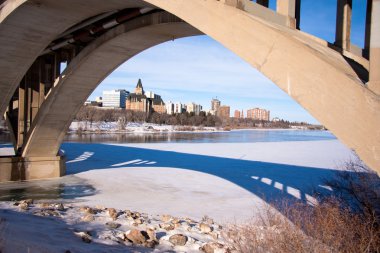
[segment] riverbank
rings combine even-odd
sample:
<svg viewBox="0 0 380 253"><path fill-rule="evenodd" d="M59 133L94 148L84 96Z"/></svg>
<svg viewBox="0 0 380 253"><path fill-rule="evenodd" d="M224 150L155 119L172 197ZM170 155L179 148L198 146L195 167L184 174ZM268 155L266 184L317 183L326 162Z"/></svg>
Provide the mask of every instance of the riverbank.
<svg viewBox="0 0 380 253"><path fill-rule="evenodd" d="M242 128L220 127L191 126L171 125L162 125L150 123L144 123L130 122L123 124L116 122L97 122L75 121L71 123L68 133L71 134L79 134L77 133L86 134L97 133L104 134L108 133L117 134L124 134L133 133L137 134L152 133L172 133L195 132L204 132L208 133L215 132L238 131L253 130L259 130L263 131L274 130L317 130L313 128L309 129L305 126L292 126L289 128L270 128L262 127Z"/></svg>
<svg viewBox="0 0 380 253"><path fill-rule="evenodd" d="M47 252L61 252L66 245L73 245L71 252L118 252L119 243L115 242L116 234L104 224L111 221L105 208L96 216L94 222L87 223L81 220L86 215L79 210L84 206L114 208L125 216L125 210L138 210L140 214L145 213L152 220L167 214L175 217L200 221L205 216L212 217L217 225L232 222L243 223L258 214L267 203L274 203L285 200L314 204L316 195L325 195L329 196L334 194L325 184L326 180L333 179L343 163L350 159L352 155L350 150L336 140L319 141L266 142L248 143L139 143L131 144L73 143L64 143L62 147L67 158L67 176L59 179L29 182L2 184L0 194L22 198L40 199L36 202L63 203L67 213L58 213L67 218L42 217L16 213L11 202L2 202L0 209L0 217L4 219L0 223L0 233L11 237L14 242L34 245L38 242L38 252L47 247L40 238L49 238L59 250L48 248ZM123 240L123 251L150 252L151 248L128 248ZM94 241L89 244L80 239L87 230ZM199 252L200 245L191 244L186 252ZM128 221L122 220L123 234L132 228L126 226ZM171 250L176 251L185 250L169 244ZM169 248L161 249L157 248L155 252L167 252ZM37 206L32 206L29 211L34 211ZM26 223L28 229L21 229ZM207 241L198 240L203 245ZM165 232L157 229L157 233ZM55 210L53 206L48 208ZM121 223L117 220L112 222Z"/></svg>
<svg viewBox="0 0 380 253"><path fill-rule="evenodd" d="M68 133L118 133L122 134L131 133L143 134L146 133L163 133L186 132L216 132L224 130L214 127L202 127L190 126L168 125L162 125L150 123L141 123L129 122L125 124L121 124L118 122L85 122L83 121L79 122L75 121L71 123Z"/></svg>
<svg viewBox="0 0 380 253"><path fill-rule="evenodd" d="M208 217L203 217L202 221L196 221L187 217L176 217L166 214L153 216L148 214L129 210L119 210L111 207L97 206L80 206L67 203L35 201L30 199L20 201L0 203L0 249L2 253L26 252L130 252L232 252L223 237L223 227Z"/></svg>

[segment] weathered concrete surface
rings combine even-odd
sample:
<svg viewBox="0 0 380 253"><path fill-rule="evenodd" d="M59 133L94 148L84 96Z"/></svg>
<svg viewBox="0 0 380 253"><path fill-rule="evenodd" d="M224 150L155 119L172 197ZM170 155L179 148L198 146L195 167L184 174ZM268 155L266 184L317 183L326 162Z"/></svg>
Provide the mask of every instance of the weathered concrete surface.
<svg viewBox="0 0 380 253"><path fill-rule="evenodd" d="M368 87L380 96L380 0L373 0L372 5L371 31L370 54L370 71Z"/></svg>
<svg viewBox="0 0 380 253"><path fill-rule="evenodd" d="M184 0L146 0L149 2L176 15L219 42L256 68L292 97L318 120L334 133L339 139L349 147L355 150L362 160L373 169L380 173L380 97L372 91L366 88L348 63L341 54L303 35L298 31L268 23L255 17L230 6L225 6L224 1Z"/></svg>
<svg viewBox="0 0 380 253"><path fill-rule="evenodd" d="M146 0L145 3L150 3L176 15L199 30L215 39L259 70L299 103L349 147L353 148L370 167L380 172L380 97L365 86L343 56L339 53L296 30L268 22L242 10L247 1L237 0L164 0ZM53 37L64 30L64 25L58 26L56 21L62 21L68 28L68 24L73 24L93 11L99 13L102 8L111 10L113 6L132 4L144 4L140 1L124 0L82 2L76 1L55 1L41 0L40 3L49 3L55 7L61 4L58 10L53 7L51 11L43 4L36 10L35 4L22 5L15 12L10 13L5 26L0 27L0 46L5 45L7 50L1 51L0 59L16 59L8 66L4 60L0 64L0 76L12 71L15 66L17 73L8 78L1 79L0 94L5 91L8 99L21 77L36 56L48 43ZM44 150L38 148L56 141L52 148L57 150L69 123L61 108L57 105L56 109L51 110L50 121L40 121L30 135L31 140L25 150L24 155L43 155ZM94 52L94 56L88 55L95 61L92 66L85 64L81 67L82 62L77 60L77 69L81 69L80 79L70 79L76 71L66 73L62 78L73 82L72 87L86 83L94 83L108 75L114 69L112 57ZM58 95L67 98L65 102L70 108L79 107L72 111L72 116L79 108L81 98L76 98L74 92L68 92ZM49 131L59 125L64 125L58 129L63 131L58 139L53 139ZM15 45L11 45L12 40L6 39L2 41L4 35L11 34L12 24L16 27L14 39ZM27 22L44 26L35 26L41 29L31 33ZM45 130L47 138L33 138L35 133ZM0 112L2 113L6 104L1 99ZM101 61L105 68L96 68ZM93 86L80 93L90 92ZM100 79L98 71L104 74ZM30 50L31 54L26 54L25 50ZM21 19L23 25L16 23ZM38 16L46 14L43 19ZM50 114L47 109L44 114ZM0 17L6 15L1 12ZM25 33L25 37L19 36ZM34 145L39 141L40 145Z"/></svg>
<svg viewBox="0 0 380 253"><path fill-rule="evenodd" d="M59 1L55 0L25 1L27 0L13 0L7 2L4 7L0 10L0 94L0 115L3 115L13 94L22 78L37 57L48 45L58 35L77 23L88 18L103 12L113 11L117 9L140 7L148 5L141 0L88 0L84 1L70 0Z"/></svg>
<svg viewBox="0 0 380 253"><path fill-rule="evenodd" d="M122 63L144 50L161 43L172 39L201 34L198 30L189 25L173 15L166 12L160 12L141 17L113 29L100 37L83 50L68 66L57 81L45 100L40 109L31 128L33 129L30 133L22 154L22 157L55 156L68 129L71 122L76 114L88 97L104 78Z"/></svg>
<svg viewBox="0 0 380 253"><path fill-rule="evenodd" d="M61 156L57 156L53 157L31 157L27 158L17 157L0 157L0 182L26 180L43 179L59 177L65 175L65 158Z"/></svg>

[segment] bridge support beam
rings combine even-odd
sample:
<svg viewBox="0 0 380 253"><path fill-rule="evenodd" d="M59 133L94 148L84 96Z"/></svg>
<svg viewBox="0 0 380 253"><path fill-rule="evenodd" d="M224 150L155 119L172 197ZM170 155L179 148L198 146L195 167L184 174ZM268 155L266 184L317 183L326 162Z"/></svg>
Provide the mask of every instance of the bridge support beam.
<svg viewBox="0 0 380 253"><path fill-rule="evenodd" d="M375 92L376 94L380 95L380 0L372 0L372 5L370 27L370 31L369 60L370 64L369 77L368 88Z"/></svg>
<svg viewBox="0 0 380 253"><path fill-rule="evenodd" d="M288 17L288 23L287 25L291 28L299 29L300 25L300 0L277 0L277 12Z"/></svg>
<svg viewBox="0 0 380 253"><path fill-rule="evenodd" d="M44 179L59 177L65 175L66 166L65 165L65 156L47 157L29 157L25 158L23 157L13 156L11 157L0 157L0 182L27 180Z"/></svg>
<svg viewBox="0 0 380 253"><path fill-rule="evenodd" d="M335 45L343 49L343 50L350 51L350 35L351 27L352 5L352 0L338 0L337 3L336 27Z"/></svg>

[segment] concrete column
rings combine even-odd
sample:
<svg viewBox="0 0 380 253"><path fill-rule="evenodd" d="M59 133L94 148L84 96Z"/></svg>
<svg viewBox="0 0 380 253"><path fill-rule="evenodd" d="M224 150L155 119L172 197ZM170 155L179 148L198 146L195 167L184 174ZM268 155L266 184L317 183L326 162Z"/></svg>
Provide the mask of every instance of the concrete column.
<svg viewBox="0 0 380 253"><path fill-rule="evenodd" d="M40 101L39 103L40 98L40 94L41 74L41 64L40 59L37 59L33 64L30 70L31 74L31 84L30 82L31 95L30 100L31 98L30 104L31 102L30 115L29 117L30 121L30 125L31 125L35 117L36 116L40 106Z"/></svg>
<svg viewBox="0 0 380 253"><path fill-rule="evenodd" d="M20 83L18 91L18 117L17 138L17 145L16 149L20 149L22 147L25 135L26 135L27 123L26 111L27 104L26 106L27 100L26 81L26 77L24 77L22 81Z"/></svg>
<svg viewBox="0 0 380 253"><path fill-rule="evenodd" d="M269 0L257 0L257 4L259 4L263 6L268 7L269 5Z"/></svg>
<svg viewBox="0 0 380 253"><path fill-rule="evenodd" d="M371 32L371 23L372 5L372 0L367 0L366 14L366 18L365 35L365 43L364 47L363 56L368 59L369 59L370 42Z"/></svg>
<svg viewBox="0 0 380 253"><path fill-rule="evenodd" d="M301 0L296 0L295 14L296 22L296 29L300 29L301 15Z"/></svg>
<svg viewBox="0 0 380 253"><path fill-rule="evenodd" d="M350 35L351 27L352 5L352 0L338 0L337 3L336 29L335 44L336 45L341 48L348 51L350 50Z"/></svg>
<svg viewBox="0 0 380 253"><path fill-rule="evenodd" d="M39 106L40 108L45 99L45 89L48 78L47 75L47 68L45 58L41 58L40 61L40 75L39 92Z"/></svg>
<svg viewBox="0 0 380 253"><path fill-rule="evenodd" d="M380 95L380 0L373 0L372 3L371 26L370 46L369 57L370 63L368 88L375 92L376 94Z"/></svg>
<svg viewBox="0 0 380 253"><path fill-rule="evenodd" d="M26 125L24 129L24 140L26 140L27 136L27 134L31 126L32 119L31 114L32 116L32 80L33 80L32 76L32 72L31 69L33 68L30 68L27 73L25 77L26 94L25 101L25 119Z"/></svg>
<svg viewBox="0 0 380 253"><path fill-rule="evenodd" d="M300 0L277 0L277 12L288 17L288 26L292 28L299 28L300 12Z"/></svg>

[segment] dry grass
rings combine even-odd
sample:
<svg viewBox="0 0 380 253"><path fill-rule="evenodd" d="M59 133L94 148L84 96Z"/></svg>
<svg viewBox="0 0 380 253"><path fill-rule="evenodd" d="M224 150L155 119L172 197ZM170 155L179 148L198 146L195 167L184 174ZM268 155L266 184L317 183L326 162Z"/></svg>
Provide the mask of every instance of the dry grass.
<svg viewBox="0 0 380 253"><path fill-rule="evenodd" d="M264 212L259 219L252 220L249 224L231 226L226 234L233 247L239 252L247 253L256 252L281 252L285 253L310 252L380 252L380 233L377 221L374 216L354 213L347 209L341 207L339 202L333 199L327 200L315 207L311 208L305 204L295 204L284 208L281 214L269 207ZM291 221L283 217L290 217Z"/></svg>
<svg viewBox="0 0 380 253"><path fill-rule="evenodd" d="M331 187L339 189L343 191L340 197L331 197L321 200L315 207L305 203L273 203L266 208L259 217L244 225L231 225L225 235L233 247L239 252L247 253L256 252L279 252L283 253L314 252L380 252L380 228L378 208L380 204L379 197L379 177L375 174L363 173L363 166L351 161L347 166L347 171L339 176L339 180L330 183ZM360 174L350 172L355 172L360 168ZM277 206L281 213L272 207Z"/></svg>

